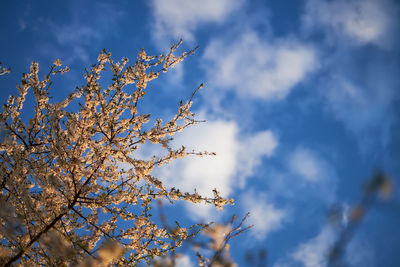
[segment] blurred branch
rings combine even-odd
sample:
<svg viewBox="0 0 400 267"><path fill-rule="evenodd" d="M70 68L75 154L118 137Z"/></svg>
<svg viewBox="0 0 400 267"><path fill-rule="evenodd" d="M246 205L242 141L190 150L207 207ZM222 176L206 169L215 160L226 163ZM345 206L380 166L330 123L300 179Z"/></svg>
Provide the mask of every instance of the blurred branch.
<svg viewBox="0 0 400 267"><path fill-rule="evenodd" d="M367 183L364 188L364 193L362 198L359 203L354 206L350 213L350 219L348 223L341 231L337 240L331 249L329 253L328 260L328 267L332 267L340 265L340 261L343 255L348 244L351 240L366 214L371 208L379 199L387 199L391 194L393 190L393 186L391 180L387 175L382 172L377 172Z"/></svg>

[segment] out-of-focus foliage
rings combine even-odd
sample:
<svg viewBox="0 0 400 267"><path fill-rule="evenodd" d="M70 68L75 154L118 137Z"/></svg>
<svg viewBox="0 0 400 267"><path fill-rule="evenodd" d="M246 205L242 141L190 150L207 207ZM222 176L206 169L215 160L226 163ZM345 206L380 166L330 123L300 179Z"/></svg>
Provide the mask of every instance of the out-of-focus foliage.
<svg viewBox="0 0 400 267"><path fill-rule="evenodd" d="M376 201L387 200L391 195L393 191L393 182L384 172L378 172L370 179L369 179L364 187L362 199L350 209L348 222L340 228L335 242L328 252L328 259L327 266L331 267L338 266L345 266L343 258L343 255L346 250L348 244L351 240L360 224L368 211ZM340 209L333 209L328 217L329 221L332 225L340 224Z"/></svg>

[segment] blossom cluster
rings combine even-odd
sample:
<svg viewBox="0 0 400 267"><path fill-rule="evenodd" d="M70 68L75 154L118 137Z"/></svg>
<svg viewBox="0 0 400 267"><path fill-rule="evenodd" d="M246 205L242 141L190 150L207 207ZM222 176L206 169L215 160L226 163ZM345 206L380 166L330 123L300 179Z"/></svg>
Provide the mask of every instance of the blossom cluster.
<svg viewBox="0 0 400 267"><path fill-rule="evenodd" d="M160 178L152 176L153 169L176 159L197 153L186 151L185 147L174 149L169 145L173 135L198 122L190 110L194 94L188 101L179 103L176 115L166 122L157 118L153 126L147 127L150 122L150 114L140 113L140 103L146 92L148 83L195 51L193 50L175 56L179 43L172 46L168 53L157 56L148 56L143 48L132 66L129 61L126 57L119 62L115 62L108 51L103 51L98 55L97 63L85 72L85 83L60 102L53 102L49 95L53 76L68 72L68 67L62 67L62 62L58 59L54 61L47 75L41 80L39 76L39 64L33 61L29 73L23 75L17 87L20 96L11 96L0 114L0 126L6 136L0 142L0 205L0 264L8 267L16 263L28 266L50 265L59 266L133 265L174 251L185 240L196 235L208 225L196 224L186 228L180 227L172 231L157 224L151 217L151 210L154 200L164 199L170 201L181 200L195 203L204 202L215 205L219 209L228 204L232 204L234 200L222 198L216 189L212 198L203 197L197 193L182 192L175 188L167 188ZM155 156L148 160L137 158L137 150L147 142L160 144L167 153L163 156ZM23 107L30 89L33 93L35 103L33 115L29 119L25 119L29 114ZM102 86L101 76L108 68L112 74L112 82L106 87ZM78 103L79 110L72 108L72 103ZM9 69L1 68L0 73L4 74ZM130 167L122 170L121 165Z"/></svg>

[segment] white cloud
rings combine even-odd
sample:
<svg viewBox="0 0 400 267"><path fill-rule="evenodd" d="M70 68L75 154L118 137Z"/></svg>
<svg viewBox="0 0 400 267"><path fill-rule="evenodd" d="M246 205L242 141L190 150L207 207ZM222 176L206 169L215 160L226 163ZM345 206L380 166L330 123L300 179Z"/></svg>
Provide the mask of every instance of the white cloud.
<svg viewBox="0 0 400 267"><path fill-rule="evenodd" d="M37 20L39 24L35 27L44 27L49 28L54 38L48 38L52 41L44 45L46 54L57 52L58 55L53 56L58 58L63 56L63 63L68 65L72 64L75 60L79 60L86 64L90 64L90 52L93 48L93 43L102 41L106 35L114 35L118 31L116 25L118 21L125 13L114 4L104 3L97 3L91 7L89 12L93 15L93 19L88 22L86 20L88 10L77 8L77 3L70 1L65 11L69 14L68 20L62 23L50 20L42 24L40 17Z"/></svg>
<svg viewBox="0 0 400 267"><path fill-rule="evenodd" d="M261 240L266 238L267 234L273 231L280 229L286 216L286 210L276 208L273 204L269 202L264 194L260 192L256 192L250 191L243 195L241 199L240 199L244 206L245 210L250 211L250 216L247 221L247 223L254 226L251 230L252 235L256 238Z"/></svg>
<svg viewBox="0 0 400 267"><path fill-rule="evenodd" d="M261 161L263 157L267 157L271 156L277 147L278 143L276 136L270 131L266 130L257 133L243 140L239 145L240 150L238 155L240 163L237 167L239 175L240 187L242 188L245 186L246 178L254 174L255 167L261 165Z"/></svg>
<svg viewBox="0 0 400 267"><path fill-rule="evenodd" d="M301 264L306 267L320 267L327 266L330 252L337 243L343 229L343 227L347 227L347 218L349 211L349 206L346 204L342 204L341 210L339 216L339 224L332 223L324 225L316 236L299 244L293 252L289 253L284 257L278 260L274 265L274 267L292 266L298 266L296 262ZM374 259L374 254L369 243L366 241L362 235L359 234L353 238L348 240L349 242L342 246L343 254L339 259L339 263L352 266L375 266Z"/></svg>
<svg viewBox="0 0 400 267"><path fill-rule="evenodd" d="M393 100L396 93L393 86L390 82L370 81L371 77L364 78L367 82L367 86L357 85L351 81L339 76L333 76L330 81L328 86L324 92L330 108L336 118L341 121L352 131L357 134L365 133L380 128L379 134L385 130L389 126L392 121L391 115L391 109L393 104ZM380 75L376 74L377 78Z"/></svg>
<svg viewBox="0 0 400 267"><path fill-rule="evenodd" d="M194 37L193 33L200 25L208 23L223 23L231 13L242 5L244 1L240 0L231 1L229 0L193 0L189 1L185 0L154 0L150 2L154 15L154 34L157 39L162 40L174 38L175 40L182 38L186 41L194 41Z"/></svg>
<svg viewBox="0 0 400 267"><path fill-rule="evenodd" d="M58 26L54 26L54 33L56 37L57 42L64 45L71 44L88 44L91 40L100 38L100 33L94 29L87 26L83 26L78 23L75 24L70 24L57 27Z"/></svg>
<svg viewBox="0 0 400 267"><path fill-rule="evenodd" d="M292 190L297 191L300 190L309 192L308 195L315 194L319 196L324 202L331 203L335 200L336 189L337 185L337 178L336 173L330 163L320 154L313 150L299 145L288 157L288 166L291 173L286 174L289 176L295 176L289 179L296 179L296 185L292 186ZM287 185L293 182L287 181L282 184L288 188L285 190L291 190ZM299 180L300 177L303 180Z"/></svg>
<svg viewBox="0 0 400 267"><path fill-rule="evenodd" d="M184 255L176 259L175 266L178 267L190 267L195 265L191 262L189 255L188 257L188 255Z"/></svg>
<svg viewBox="0 0 400 267"><path fill-rule="evenodd" d="M308 150L302 148L298 148L290 155L289 162L289 166L291 171L301 176L305 179L309 181L314 182L318 181L323 178L321 175L320 164L315 156Z"/></svg>
<svg viewBox="0 0 400 267"><path fill-rule="evenodd" d="M331 1L309 0L307 4L305 17L305 26L309 29L322 27L328 30L328 37L333 32L336 36L350 40L357 44L361 45L371 43L381 46L386 46L388 42L389 33L392 28L395 9L390 1L380 0L341 0Z"/></svg>
<svg viewBox="0 0 400 267"><path fill-rule="evenodd" d="M196 188L200 194L205 195L212 196L212 191L215 187L224 195L226 196L232 193L232 189L231 180L235 173L235 165L237 161L238 149L237 142L238 128L236 124L232 122L220 121L209 121L204 124L196 125L187 129L180 135L175 137L174 144L177 148L180 145L185 145L188 151L195 149L199 151L217 152L217 156L206 156L201 158L196 156L192 156L179 160L173 162L167 166L162 166L160 175L167 178L167 182L169 186L177 186L183 190L192 192Z"/></svg>
<svg viewBox="0 0 400 267"><path fill-rule="evenodd" d="M175 258L174 256L174 264L172 264L172 257L158 257L154 258L155 262L151 265L154 266L166 266L185 267L190 267L195 266L192 262L189 256L184 254L177 254Z"/></svg>
<svg viewBox="0 0 400 267"><path fill-rule="evenodd" d="M208 120L207 122L188 128L180 134L176 136L172 145L176 147L184 144L189 152L190 150L215 152L217 156L206 156L202 157L192 156L177 160L158 169L156 175L162 179L170 187L174 186L182 190L191 192L195 189L201 194L205 196L212 196L212 191L215 187L224 196L228 196L232 194L235 189L245 186L247 178L252 175L256 167L260 165L262 158L271 156L278 144L278 142L272 133L268 130L263 131L250 135L244 135L240 134L238 125L234 121L214 120ZM195 206L189 205L190 210L201 216L209 215L210 209L196 205Z"/></svg>
<svg viewBox="0 0 400 267"><path fill-rule="evenodd" d="M330 249L334 243L336 237L336 233L331 228L326 226L321 231L316 237L305 243L299 245L295 252L292 255L293 259L298 262L300 262L306 267L319 267L326 266L327 262L327 257Z"/></svg>
<svg viewBox="0 0 400 267"><path fill-rule="evenodd" d="M273 265L274 267L299 266L298 262L301 263L301 266L310 267L322 267L327 266L329 252L332 248L337 238L337 231L329 225L324 225L321 229L319 233L314 237L304 242L299 244L293 252L289 253L284 257L280 259Z"/></svg>
<svg viewBox="0 0 400 267"><path fill-rule="evenodd" d="M293 201L300 201L304 203L312 203L313 208L322 207L326 207L332 205L336 199L336 191L338 183L338 178L334 167L330 161L322 154L313 149L302 145L294 148L291 152L281 158L282 168L269 166L267 169L268 177L266 184L271 199L286 199L290 205Z"/></svg>
<svg viewBox="0 0 400 267"><path fill-rule="evenodd" d="M314 70L318 66L315 51L310 47L292 39L280 40L269 42L261 40L256 32L250 30L233 40L217 39L212 41L206 48L203 58L205 62L204 67L209 79L214 87L226 89L234 89L237 94L246 97L261 98L267 100L284 98L294 86L303 80L307 74Z"/></svg>

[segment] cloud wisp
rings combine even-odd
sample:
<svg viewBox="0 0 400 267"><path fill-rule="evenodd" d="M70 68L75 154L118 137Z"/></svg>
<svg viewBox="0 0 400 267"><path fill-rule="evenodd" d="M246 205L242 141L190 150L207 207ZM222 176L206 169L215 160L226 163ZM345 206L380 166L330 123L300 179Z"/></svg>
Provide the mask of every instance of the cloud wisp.
<svg viewBox="0 0 400 267"><path fill-rule="evenodd" d="M310 150L302 148L298 148L290 155L289 162L289 167L292 172L310 182L318 182L325 177L321 177L323 170L320 162Z"/></svg>
<svg viewBox="0 0 400 267"><path fill-rule="evenodd" d="M372 88L361 87L348 80L340 76L334 76L331 80L330 87L328 88L326 97L331 108L337 118L345 122L350 129L357 133L373 128L379 123L380 126L389 112L394 92L392 92L392 88Z"/></svg>
<svg viewBox="0 0 400 267"><path fill-rule="evenodd" d="M323 29L326 33L327 38L331 42L336 42L331 36L333 35L341 41L347 41L355 45L373 44L383 48L387 47L392 40L391 34L394 28L394 23L397 11L391 1L381 0L354 0L348 1L344 0L330 1L308 0L306 7L306 12L304 16L304 21L306 30L310 31L314 29Z"/></svg>
<svg viewBox="0 0 400 267"><path fill-rule="evenodd" d="M268 41L261 39L256 31L248 31L241 34L234 40L229 40L222 38L212 40L205 50L203 57L206 74L212 86L217 89L234 90L240 97L268 100L278 100L287 96L292 88L306 78L306 76L318 67L317 56L315 50L311 47L293 39L287 39Z"/></svg>
<svg viewBox="0 0 400 267"><path fill-rule="evenodd" d="M221 24L227 19L229 15L240 7L244 1L214 0L194 0L190 1L180 0L170 0L166 1L162 0L153 0L150 5L152 9L154 20L153 26L154 30L154 37L159 41L175 41L182 38L186 41L193 42L195 38L194 32L202 25L209 23Z"/></svg>
<svg viewBox="0 0 400 267"><path fill-rule="evenodd" d="M65 57L64 63L71 65L74 61L78 60L86 65L90 64L90 52L94 44L103 42L107 35L115 34L118 21L125 13L114 4L99 2L91 8L90 12L78 8L76 7L82 4L75 1L68 2L68 8L67 10L70 15L67 21L61 22L54 20L45 21L45 25L41 27L48 27L51 33L54 37L54 43L49 43L44 47L48 47L46 53L54 50ZM65 54L71 55L69 56L64 56ZM60 57L60 55L56 55L55 57Z"/></svg>
<svg viewBox="0 0 400 267"><path fill-rule="evenodd" d="M333 244L336 236L334 231L329 227L325 226L317 236L306 242L299 245L295 251L293 252L291 256L294 261L302 263L306 267L319 267L326 266L328 257L327 252L328 254L330 248Z"/></svg>
<svg viewBox="0 0 400 267"><path fill-rule="evenodd" d="M276 231L283 227L284 220L287 218L287 212L283 209L277 208L273 203L269 201L265 193L250 191L248 191L239 198L244 207L244 209L250 212L250 215L247 221L247 224L254 225L251 230L251 235L257 239L261 240L265 239L270 232Z"/></svg>
<svg viewBox="0 0 400 267"><path fill-rule="evenodd" d="M162 178L164 183L170 187L174 186L186 191L192 192L195 188L201 195L212 196L212 191L215 187L225 197L231 196L238 189L242 188L246 185L247 179L253 175L256 168L261 165L263 159L272 156L278 145L278 141L274 134L269 130L260 131L253 134L247 135L242 134L236 122L217 119L190 127L175 137L172 146L177 147L184 144L188 150L215 152L216 156L207 156L201 157L193 156L177 160L156 170L156 176ZM200 205L188 205L189 209L193 212L202 217L209 215L210 209L200 207ZM148 155L140 155L148 158L152 154L156 154L160 152L156 149L152 151L151 146L145 149Z"/></svg>

